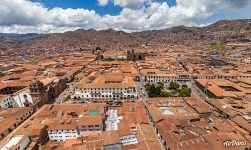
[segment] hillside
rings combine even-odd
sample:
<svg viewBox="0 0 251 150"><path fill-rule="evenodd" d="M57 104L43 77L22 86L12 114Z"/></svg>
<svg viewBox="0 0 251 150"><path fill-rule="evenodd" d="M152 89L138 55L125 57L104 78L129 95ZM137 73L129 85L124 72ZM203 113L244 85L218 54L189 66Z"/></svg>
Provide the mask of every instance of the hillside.
<svg viewBox="0 0 251 150"><path fill-rule="evenodd" d="M111 29L107 30L97 31L92 29L88 30L80 29L75 31L71 31L63 33L57 33L44 35L32 34L26 34L22 35L14 34L0 34L0 43L2 43L1 48L7 50L10 48L18 49L22 51L30 49L37 50L53 50L56 52L62 52L71 50L88 49L92 49L98 46L104 49L129 49L133 47L138 48L144 45L150 45L154 48L162 47L168 44L191 44L195 42L199 42L206 45L214 43L231 41L240 40L238 41L244 40L250 36L251 30L251 20L223 20L210 25L205 27L191 27L179 26L163 30L143 31L142 32L126 33L122 31L116 31Z"/></svg>

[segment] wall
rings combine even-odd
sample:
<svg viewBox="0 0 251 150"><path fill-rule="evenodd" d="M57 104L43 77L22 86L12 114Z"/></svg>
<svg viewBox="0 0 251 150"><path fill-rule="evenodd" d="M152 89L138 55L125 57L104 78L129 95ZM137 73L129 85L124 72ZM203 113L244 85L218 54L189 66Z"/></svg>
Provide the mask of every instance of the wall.
<svg viewBox="0 0 251 150"><path fill-rule="evenodd" d="M13 105L13 98L11 96L8 96L4 97L4 98L0 103L0 107L3 108L8 108L8 107Z"/></svg>
<svg viewBox="0 0 251 150"><path fill-rule="evenodd" d="M120 137L120 138L122 145L127 145L134 144L138 143L137 139L135 135L128 135L124 136Z"/></svg>
<svg viewBox="0 0 251 150"><path fill-rule="evenodd" d="M76 129L72 129L72 130L48 130L49 139L55 141L65 141L69 139L73 139L79 137L80 137L80 136L77 131Z"/></svg>
<svg viewBox="0 0 251 150"><path fill-rule="evenodd" d="M131 97L136 98L137 96L136 89L134 88L130 88L126 89L124 88L108 89L104 89L101 88L97 89L76 89L75 92L74 96L77 98L82 99L105 99L109 100L120 99L118 100L125 99L130 99ZM100 93L98 94L90 94L92 93ZM114 94L117 93L119 94Z"/></svg>
<svg viewBox="0 0 251 150"><path fill-rule="evenodd" d="M20 148L19 150L25 150L26 148L27 146L28 148L28 144L29 145L31 141L29 137L30 136L25 136L23 141L20 145L19 144Z"/></svg>
<svg viewBox="0 0 251 150"><path fill-rule="evenodd" d="M33 102L32 98L30 94L25 92L22 92L12 97L14 98L13 105L15 107L25 107L25 104L24 104L27 97L28 103L29 101L32 105L33 103ZM25 97L26 94L26 99Z"/></svg>

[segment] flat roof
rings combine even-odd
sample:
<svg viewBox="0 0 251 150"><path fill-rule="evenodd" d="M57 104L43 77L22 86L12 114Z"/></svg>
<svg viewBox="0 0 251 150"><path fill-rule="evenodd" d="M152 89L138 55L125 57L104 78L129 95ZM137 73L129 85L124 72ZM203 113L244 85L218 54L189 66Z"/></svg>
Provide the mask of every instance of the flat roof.
<svg viewBox="0 0 251 150"><path fill-rule="evenodd" d="M14 136L8 141L2 146L4 147L1 147L1 150L7 150L11 149L12 146L14 146L20 142L24 136L22 135L16 135Z"/></svg>

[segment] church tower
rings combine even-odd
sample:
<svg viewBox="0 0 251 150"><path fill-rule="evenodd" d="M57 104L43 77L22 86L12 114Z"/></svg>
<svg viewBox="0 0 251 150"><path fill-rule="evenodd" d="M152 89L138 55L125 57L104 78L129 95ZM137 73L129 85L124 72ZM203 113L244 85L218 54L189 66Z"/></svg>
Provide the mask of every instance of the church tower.
<svg viewBox="0 0 251 150"><path fill-rule="evenodd" d="M42 82L37 79L34 79L29 86L30 93L32 97L34 105L36 105L41 106L47 103L48 103L48 98L46 88Z"/></svg>

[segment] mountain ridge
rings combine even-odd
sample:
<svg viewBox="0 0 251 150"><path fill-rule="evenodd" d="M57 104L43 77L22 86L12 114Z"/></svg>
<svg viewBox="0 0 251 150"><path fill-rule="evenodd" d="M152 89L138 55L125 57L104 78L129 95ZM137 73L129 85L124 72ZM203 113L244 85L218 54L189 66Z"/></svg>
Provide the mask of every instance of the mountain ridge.
<svg viewBox="0 0 251 150"><path fill-rule="evenodd" d="M103 30L98 31L93 29L80 29L73 31L68 31L63 33L41 34L32 33L26 34L0 34L0 43L1 47L5 47L4 49L12 48L23 50L31 48L41 50L45 49L48 50L58 50L65 51L69 50L88 49L92 49L98 46L104 49L118 49L139 48L143 45L155 45L155 47L162 47L168 44L191 44L195 42L198 42L209 45L213 43L225 42L233 40L243 40L249 37L251 33L251 19L239 19L237 20L222 20L210 25L203 27L187 27L182 25L162 30L153 30L137 32L128 33L123 31L117 31L113 29Z"/></svg>

